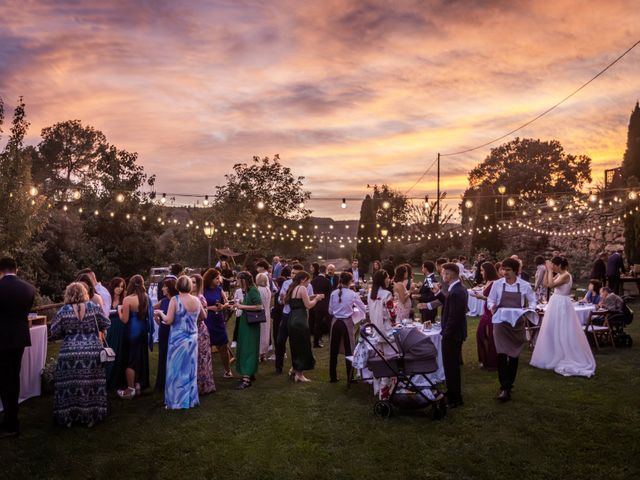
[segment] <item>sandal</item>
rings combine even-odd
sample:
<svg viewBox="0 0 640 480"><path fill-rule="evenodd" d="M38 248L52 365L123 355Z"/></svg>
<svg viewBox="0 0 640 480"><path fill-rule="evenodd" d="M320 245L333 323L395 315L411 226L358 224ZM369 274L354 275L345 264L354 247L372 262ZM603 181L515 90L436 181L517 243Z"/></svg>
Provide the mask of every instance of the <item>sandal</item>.
<svg viewBox="0 0 640 480"><path fill-rule="evenodd" d="M224 373L223 378L228 379L234 378L234 376L232 372L230 371L228 371Z"/></svg>
<svg viewBox="0 0 640 480"><path fill-rule="evenodd" d="M117 395L122 399L126 400L130 400L134 398L136 394L136 389L134 388L128 388L126 389L117 391Z"/></svg>
<svg viewBox="0 0 640 480"><path fill-rule="evenodd" d="M250 380L242 380L236 388L238 390L243 390L250 387L252 383L251 382Z"/></svg>

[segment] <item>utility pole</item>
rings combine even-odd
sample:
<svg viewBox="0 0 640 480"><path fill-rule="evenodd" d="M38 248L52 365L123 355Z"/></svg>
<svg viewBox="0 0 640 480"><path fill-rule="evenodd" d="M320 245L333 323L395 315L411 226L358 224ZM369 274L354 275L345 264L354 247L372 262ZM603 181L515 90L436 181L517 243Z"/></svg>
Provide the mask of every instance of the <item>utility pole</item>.
<svg viewBox="0 0 640 480"><path fill-rule="evenodd" d="M438 153L437 160L437 188L436 211L436 226L439 226L440 222L440 195L441 197L440 190L440 153Z"/></svg>

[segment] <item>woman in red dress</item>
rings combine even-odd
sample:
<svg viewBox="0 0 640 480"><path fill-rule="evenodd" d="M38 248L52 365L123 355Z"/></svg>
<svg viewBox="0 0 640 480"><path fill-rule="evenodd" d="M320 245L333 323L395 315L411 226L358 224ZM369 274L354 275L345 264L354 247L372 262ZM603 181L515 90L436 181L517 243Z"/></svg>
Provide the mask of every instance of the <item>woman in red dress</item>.
<svg viewBox="0 0 640 480"><path fill-rule="evenodd" d="M497 369L497 355L493 335L492 312L487 308L486 301L492 286L493 282L499 278L498 274L494 265L490 262L486 262L481 265L482 276L485 283L485 287L481 294L476 294L475 297L485 301L484 312L480 319L477 331L477 348L480 367L492 371Z"/></svg>

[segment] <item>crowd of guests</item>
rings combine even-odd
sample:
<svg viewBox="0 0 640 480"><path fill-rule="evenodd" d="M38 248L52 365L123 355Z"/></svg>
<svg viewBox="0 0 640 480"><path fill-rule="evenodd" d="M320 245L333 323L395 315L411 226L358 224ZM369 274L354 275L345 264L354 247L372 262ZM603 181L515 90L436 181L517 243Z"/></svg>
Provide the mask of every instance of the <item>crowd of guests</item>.
<svg viewBox="0 0 640 480"><path fill-rule="evenodd" d="M300 261L274 257L271 262L261 258L235 272L224 257L201 274L186 275L181 265L172 265L171 270L157 285L158 299L154 305L142 276L136 274L127 280L116 276L105 289L90 269L82 270L64 292L64 305L51 320L50 337L62 339L55 379L54 418L57 424L70 426L76 423L92 426L107 415L107 389L115 389L120 398L131 401L150 386L149 352L154 348L154 331L158 330L158 364L155 388L163 393L166 409L183 409L198 406L200 396L216 391L212 359L218 357L223 379L238 379L237 390L248 389L256 380L259 364L275 359L275 372L283 374L288 341L291 358L290 380L303 383L311 381L305 374L315 367L313 348L323 348L322 337L329 333L329 382L338 382L338 354L348 357L354 352L354 315L365 316L383 332L395 326L398 320L413 318L416 310L422 322L434 322L439 312L442 325L442 354L450 407L462 405L460 370L462 344L467 336L467 287L462 281L480 284L484 288L472 294L486 302L476 334L480 367L499 371L500 401L509 400L522 347L522 325L517 323L508 328L492 320L501 307L545 302L553 289L572 288L566 261L558 254L550 261L538 256L532 284L522 269L522 262L516 255L496 263L481 254L468 270L463 257L424 262L421 266L424 281L414 282L411 264L395 264L393 257L372 262L371 274L362 270L355 259L349 268L337 273L334 265L311 264L308 273ZM26 318L33 305L35 289L16 277L17 266L11 258L0 259L0 300L6 307L0 313L0 356L0 396L5 408L3 431L18 433L17 406L20 358L30 340ZM624 303L604 282L615 285L615 278L606 271L606 276L592 279L583 300L617 312ZM235 318L233 338L230 342L226 323ZM351 363L345 360L347 381L352 381ZM562 335L557 332L547 333L543 324L541 337ZM105 346L113 350L115 357L106 360ZM619 262L609 257L606 264ZM545 363L542 368L559 368ZM24 323L12 321L24 317Z"/></svg>

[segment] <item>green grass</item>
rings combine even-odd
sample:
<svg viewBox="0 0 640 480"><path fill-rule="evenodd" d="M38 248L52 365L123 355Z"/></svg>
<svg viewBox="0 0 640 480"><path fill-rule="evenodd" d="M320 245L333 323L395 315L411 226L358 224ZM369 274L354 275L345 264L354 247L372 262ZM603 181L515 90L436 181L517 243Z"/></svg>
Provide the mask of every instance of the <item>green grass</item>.
<svg viewBox="0 0 640 480"><path fill-rule="evenodd" d="M236 382L223 380L218 357L214 356L217 393L201 398L201 407L187 411L164 411L161 394L149 393L128 403L110 395L110 414L107 420L92 429L77 427L70 429L54 427L51 418L53 398L48 396L28 400L21 407L23 435L17 440L0 440L0 478L249 478L254 479L341 478L428 479L449 478L601 478L608 479L639 478L640 400L640 318L628 329L638 342L635 348L622 350L604 349L596 358L598 369L594 379L568 378L529 367L530 351L524 352L512 402L498 405L494 399L498 387L496 374L478 370L474 335L477 319L470 319L469 331L473 333L464 345L463 390L465 407L451 411L444 421L434 421L424 412L394 415L390 420L380 420L372 414L374 399L370 385L360 383L347 390L345 383L328 384L328 348L316 350L318 367L308 375L315 382L303 385L290 383L285 376L275 376L272 361L260 367L256 384L246 391L235 391ZM50 355L58 346L50 344Z"/></svg>

